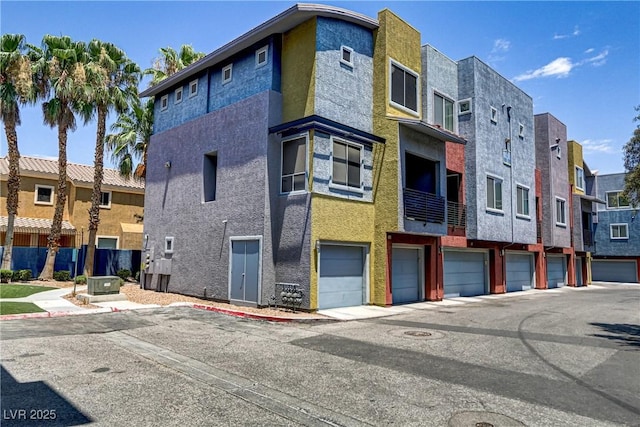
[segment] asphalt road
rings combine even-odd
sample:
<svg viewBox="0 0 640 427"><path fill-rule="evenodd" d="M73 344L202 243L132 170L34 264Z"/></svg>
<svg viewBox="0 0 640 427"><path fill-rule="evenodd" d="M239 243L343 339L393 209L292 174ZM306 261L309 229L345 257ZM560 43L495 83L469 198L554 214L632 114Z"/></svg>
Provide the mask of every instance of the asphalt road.
<svg viewBox="0 0 640 427"><path fill-rule="evenodd" d="M169 308L57 318L0 322L1 426L106 425L154 426L253 425L363 426L367 425L430 426L574 426L640 425L640 286L602 286L531 294L446 305L395 316L361 321L306 324L278 324L243 319L187 308Z"/></svg>

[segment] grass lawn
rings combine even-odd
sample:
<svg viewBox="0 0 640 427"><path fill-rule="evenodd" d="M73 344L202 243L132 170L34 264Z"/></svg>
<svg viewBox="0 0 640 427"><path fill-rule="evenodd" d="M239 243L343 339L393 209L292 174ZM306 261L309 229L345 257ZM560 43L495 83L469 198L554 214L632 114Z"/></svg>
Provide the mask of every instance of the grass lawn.
<svg viewBox="0 0 640 427"><path fill-rule="evenodd" d="M24 302L0 302L0 315L30 313L42 312L46 311L36 305L32 303Z"/></svg>
<svg viewBox="0 0 640 427"><path fill-rule="evenodd" d="M37 286L25 285L3 284L0 287L0 298L19 298L26 297L33 294L40 292L56 289L58 288L53 287Z"/></svg>

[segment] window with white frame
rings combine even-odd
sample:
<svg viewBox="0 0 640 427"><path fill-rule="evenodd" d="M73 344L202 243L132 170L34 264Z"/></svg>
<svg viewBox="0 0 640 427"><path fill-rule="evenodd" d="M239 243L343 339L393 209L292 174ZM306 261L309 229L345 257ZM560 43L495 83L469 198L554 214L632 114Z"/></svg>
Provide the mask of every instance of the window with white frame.
<svg viewBox="0 0 640 427"><path fill-rule="evenodd" d="M433 108L434 112L434 124L438 125L447 130L453 132L454 130L454 101L443 96L437 93L434 93L434 104Z"/></svg>
<svg viewBox="0 0 640 427"><path fill-rule="evenodd" d="M525 130L525 126L521 123L519 123L518 128L518 134L519 138L524 138Z"/></svg>
<svg viewBox="0 0 640 427"><path fill-rule="evenodd" d="M160 110L163 111L167 110L168 108L168 95L163 95L160 100Z"/></svg>
<svg viewBox="0 0 640 427"><path fill-rule="evenodd" d="M111 206L112 192L108 191L104 191L106 192L101 192L100 197L100 202L99 207L102 208L110 208Z"/></svg>
<svg viewBox="0 0 640 427"><path fill-rule="evenodd" d="M627 239L629 238L628 231L628 224L624 223L613 223L615 224L610 224L610 238L615 240L622 239Z"/></svg>
<svg viewBox="0 0 640 427"><path fill-rule="evenodd" d="M607 209L612 209L629 208L630 206L629 202L627 198L623 196L622 191L614 191L612 192L606 192L606 197Z"/></svg>
<svg viewBox="0 0 640 427"><path fill-rule="evenodd" d="M566 200L561 198L556 197L556 225L562 226L566 226Z"/></svg>
<svg viewBox="0 0 640 427"><path fill-rule="evenodd" d="M198 80L194 80L189 83L189 97L191 97L197 95L198 89Z"/></svg>
<svg viewBox="0 0 640 427"><path fill-rule="evenodd" d="M174 95L174 103L177 104L181 102L182 101L183 93L183 89L184 88L180 87L176 89Z"/></svg>
<svg viewBox="0 0 640 427"><path fill-rule="evenodd" d="M495 177L491 176L487 176L487 209L493 210L502 211L502 179Z"/></svg>
<svg viewBox="0 0 640 427"><path fill-rule="evenodd" d="M353 67L353 49L347 46L341 46L341 55L340 62L350 67Z"/></svg>
<svg viewBox="0 0 640 427"><path fill-rule="evenodd" d="M204 154L203 165L203 202L210 202L216 200L217 182L217 168L218 164L217 159L217 152L213 152Z"/></svg>
<svg viewBox="0 0 640 427"><path fill-rule="evenodd" d="M345 186L350 188L361 189L361 175L362 153L362 146L333 138L333 146L332 159L333 169L331 183L335 185Z"/></svg>
<svg viewBox="0 0 640 427"><path fill-rule="evenodd" d="M282 144L281 187L281 192L286 193L306 191L306 168L307 164L306 157L306 142L307 140L306 135L284 140Z"/></svg>
<svg viewBox="0 0 640 427"><path fill-rule="evenodd" d="M104 236L97 236L96 241L96 245L98 249L118 249L118 241L119 241L118 237Z"/></svg>
<svg viewBox="0 0 640 427"><path fill-rule="evenodd" d="M165 254L172 254L174 251L174 237L172 236L167 236L169 237L165 237L165 246L164 250Z"/></svg>
<svg viewBox="0 0 640 427"><path fill-rule="evenodd" d="M490 114L490 118L491 122L496 123L497 123L497 117L498 111L496 108L492 107L491 106Z"/></svg>
<svg viewBox="0 0 640 427"><path fill-rule="evenodd" d="M556 152L556 157L559 159L561 159L562 155L561 145L557 145Z"/></svg>
<svg viewBox="0 0 640 427"><path fill-rule="evenodd" d="M262 66L266 64L268 60L268 45L257 50L255 55L255 59L256 67L258 67Z"/></svg>
<svg viewBox="0 0 640 427"><path fill-rule="evenodd" d="M575 170L575 184L576 188L580 190L584 190L585 189L584 182L584 172L582 168L576 165Z"/></svg>
<svg viewBox="0 0 640 427"><path fill-rule="evenodd" d="M526 187L518 185L517 188L517 204L516 215L528 217L530 216L529 211L529 189Z"/></svg>
<svg viewBox="0 0 640 427"><path fill-rule="evenodd" d="M396 62L392 61L390 65L390 76L391 80L390 85L390 96L391 104L404 110L414 113L418 113L418 74Z"/></svg>
<svg viewBox="0 0 640 427"><path fill-rule="evenodd" d="M232 74L233 64L230 64L222 68L222 83L224 84L230 82L232 79Z"/></svg>
<svg viewBox="0 0 640 427"><path fill-rule="evenodd" d="M465 114L469 114L472 112L471 99L463 99L465 100L458 101L458 114L461 115Z"/></svg>
<svg viewBox="0 0 640 427"><path fill-rule="evenodd" d="M54 186L40 185L36 184L35 189L35 196L34 203L44 205L53 205Z"/></svg>

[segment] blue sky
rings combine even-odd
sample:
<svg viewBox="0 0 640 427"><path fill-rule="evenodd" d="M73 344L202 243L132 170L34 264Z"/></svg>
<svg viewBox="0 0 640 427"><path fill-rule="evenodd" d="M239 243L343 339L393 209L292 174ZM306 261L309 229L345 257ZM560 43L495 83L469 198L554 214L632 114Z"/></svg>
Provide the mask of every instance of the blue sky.
<svg viewBox="0 0 640 427"><path fill-rule="evenodd" d="M635 105L640 105L640 2L457 2L424 1L420 2L333 2L315 1L349 9L374 17L382 8L389 8L421 32L423 44L430 44L454 60L475 55L515 83L534 99L534 113L549 112L567 125L569 138L582 142L589 166L603 174L623 171L622 147L630 139L634 127ZM190 44L197 50L208 53L291 6L295 2L140 1L95 2L83 1L63 2L5 1L0 2L0 27L3 33L22 33L30 43L39 44L44 34L65 35L84 42L96 38L115 43L143 68L150 67L160 47ZM40 106L23 109L18 135L21 155L57 157L57 135L42 123ZM92 123L69 135L68 158L71 162L92 164L96 125ZM2 131L1 155L6 155L6 137Z"/></svg>

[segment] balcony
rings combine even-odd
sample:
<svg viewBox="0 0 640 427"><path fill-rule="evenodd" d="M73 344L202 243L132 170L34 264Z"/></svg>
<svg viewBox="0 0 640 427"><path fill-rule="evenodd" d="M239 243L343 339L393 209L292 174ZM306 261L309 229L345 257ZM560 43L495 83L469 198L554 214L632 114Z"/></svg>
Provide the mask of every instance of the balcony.
<svg viewBox="0 0 640 427"><path fill-rule="evenodd" d="M542 241L542 222L538 221L536 224L537 238L537 243L541 243Z"/></svg>
<svg viewBox="0 0 640 427"><path fill-rule="evenodd" d="M408 219L432 223L443 223L445 219L445 198L437 195L423 192L407 188L403 188L404 202L404 207L405 217Z"/></svg>
<svg viewBox="0 0 640 427"><path fill-rule="evenodd" d="M582 230L583 238L583 244L586 248L587 247L593 246L593 235L590 229L584 229Z"/></svg>
<svg viewBox="0 0 640 427"><path fill-rule="evenodd" d="M458 228L466 228L466 207L464 204L451 201L447 201L447 225Z"/></svg>

